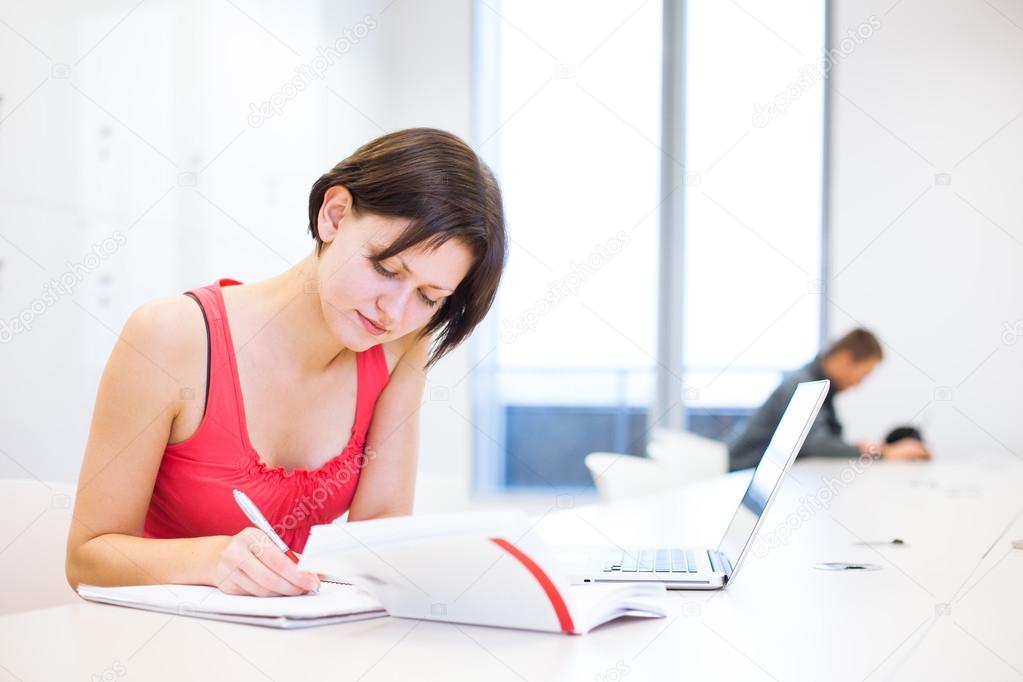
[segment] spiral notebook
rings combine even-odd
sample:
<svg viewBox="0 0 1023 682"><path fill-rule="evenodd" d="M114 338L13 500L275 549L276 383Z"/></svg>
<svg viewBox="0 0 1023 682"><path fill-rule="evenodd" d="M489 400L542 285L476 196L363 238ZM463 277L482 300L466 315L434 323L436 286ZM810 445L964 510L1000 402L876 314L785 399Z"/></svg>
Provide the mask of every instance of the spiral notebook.
<svg viewBox="0 0 1023 682"><path fill-rule="evenodd" d="M96 602L172 614L286 629L293 629L387 616L378 600L353 585L322 581L319 593L294 596L266 597L227 594L212 586L166 584L141 586L101 587L84 584L79 585L77 592L84 599Z"/></svg>

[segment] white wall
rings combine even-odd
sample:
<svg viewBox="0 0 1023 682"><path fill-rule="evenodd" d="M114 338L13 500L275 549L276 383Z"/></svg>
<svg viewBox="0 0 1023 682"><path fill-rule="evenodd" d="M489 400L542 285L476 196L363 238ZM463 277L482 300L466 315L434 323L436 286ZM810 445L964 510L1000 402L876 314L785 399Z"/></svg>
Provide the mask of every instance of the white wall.
<svg viewBox="0 0 1023 682"><path fill-rule="evenodd" d="M313 245L305 231L306 199L313 180L361 144L386 131L420 125L443 127L467 138L470 133L470 1L462 0L425 3L387 0L305 4L235 3L192 2L160 4L94 0L44 7L25 2L5 2L0 29L0 269L0 321L28 316L32 329L0 338L0 476L73 480L78 473L100 373L123 321L141 303L227 277L250 281L274 275L305 255ZM436 400L424 408L421 469L469 481L470 435L467 425L450 414L449 406L471 415L467 391L468 352L464 347L442 362L429 378ZM299 68L313 66L319 50L347 36L342 55L265 120L253 122L250 106L280 93ZM83 261L93 245L116 233L124 242L72 284L72 292L30 312L32 301L43 297L45 284Z"/></svg>
<svg viewBox="0 0 1023 682"><path fill-rule="evenodd" d="M958 0L837 0L833 7L834 41L875 14L881 27L833 70L831 186L831 280L830 330L835 336L862 322L882 336L888 358L876 375L838 401L851 438L877 437L898 423L921 418L940 458L964 456L983 451L1023 454L1023 394L1019 387L1023 358L1023 334L1005 334L1004 324L1023 333L1023 165L1023 90L1019 76L1023 58L1023 4Z"/></svg>
<svg viewBox="0 0 1023 682"><path fill-rule="evenodd" d="M0 34L0 208L0 255L0 321L22 314L43 292L44 284L83 260L94 244L120 229L127 242L32 320L32 329L0 345L0 475L72 480L77 474L100 370L126 315L141 302L228 276L251 280L271 275L301 257L311 245L304 233L305 196L313 179L361 143L388 129L430 124L470 135L471 0L242 5L248 18L226 3L141 4L109 0L41 8L26 1L6 3ZM860 322L877 330L886 342L889 360L863 387L839 399L851 438L876 437L892 425L922 415L942 457L983 450L1020 452L1023 442L1018 382L1023 342L1006 343L1003 326L1023 321L1020 169L1023 99L1017 68L1023 61L1023 32L984 1L834 2L833 22L838 34L876 14L882 27L838 64L833 79L831 183L831 330L835 335ZM469 481L472 427L451 411L471 416L468 350L463 347L433 370L422 420L421 470ZM323 48L370 15L377 25L319 79L258 128L248 124L249 105L268 98ZM1023 10L1008 3L993 3L1021 26ZM202 170L193 186L179 184L180 174ZM938 173L951 174L951 185L934 185Z"/></svg>

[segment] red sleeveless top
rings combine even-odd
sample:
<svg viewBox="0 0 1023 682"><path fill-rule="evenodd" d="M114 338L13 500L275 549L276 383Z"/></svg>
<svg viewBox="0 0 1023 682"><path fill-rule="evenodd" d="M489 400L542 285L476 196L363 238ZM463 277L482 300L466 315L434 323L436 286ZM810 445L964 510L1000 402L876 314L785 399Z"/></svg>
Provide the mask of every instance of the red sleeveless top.
<svg viewBox="0 0 1023 682"><path fill-rule="evenodd" d="M390 378L382 347L378 345L357 354L358 381L356 415L349 442L343 451L316 470L273 468L263 463L249 441L233 343L220 286L239 284L236 280L220 279L217 283L188 292L199 301L208 326L208 375L205 414L198 428L188 439L167 446L157 475L144 526L143 537L172 538L235 534L251 524L233 499L232 489L237 488L248 495L291 549L302 552L312 525L332 522L348 510L357 488L367 433L377 399Z"/></svg>

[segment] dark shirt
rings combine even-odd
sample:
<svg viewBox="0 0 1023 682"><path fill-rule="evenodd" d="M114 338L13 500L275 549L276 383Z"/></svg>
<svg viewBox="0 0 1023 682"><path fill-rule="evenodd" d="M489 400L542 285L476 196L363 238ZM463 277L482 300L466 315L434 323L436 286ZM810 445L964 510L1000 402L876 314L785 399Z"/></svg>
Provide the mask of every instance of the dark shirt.
<svg viewBox="0 0 1023 682"><path fill-rule="evenodd" d="M733 470L757 466L762 457L798 384L802 382L825 379L821 359L818 354L810 363L787 375L766 401L749 419L740 435L729 443L729 469ZM827 395L818 415L800 451L799 456L815 456L855 458L860 455L859 448L842 440L842 426L838 419L833 406L834 386Z"/></svg>

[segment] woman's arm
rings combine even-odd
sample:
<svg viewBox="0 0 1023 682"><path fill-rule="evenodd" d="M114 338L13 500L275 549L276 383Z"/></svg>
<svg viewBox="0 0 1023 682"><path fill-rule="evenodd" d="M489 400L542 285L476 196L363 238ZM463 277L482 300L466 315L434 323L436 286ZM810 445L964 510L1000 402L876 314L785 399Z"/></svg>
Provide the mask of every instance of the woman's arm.
<svg viewBox="0 0 1023 682"><path fill-rule="evenodd" d="M145 305L130 316L111 354L101 380L80 475L74 512L68 538L66 572L72 588L80 582L103 585L122 585L201 580L199 554L213 552L210 542L177 541L177 548L141 538L143 523L160 462L174 421L181 409L179 377L181 365L175 348L185 325L165 325L184 315L184 310L173 301L158 301Z"/></svg>
<svg viewBox="0 0 1023 682"><path fill-rule="evenodd" d="M130 316L110 356L101 381L82 467L67 545L66 576L73 589L83 582L103 586L169 583L215 585L227 592L257 594L299 594L316 586L315 575L300 571L276 547L264 548L258 529L248 528L234 536L214 536L179 539L141 538L146 514L159 467L176 417L181 413L184 396L204 395L204 386L189 386L180 378L204 373L188 372L190 359L200 355L193 330L198 330L199 349L205 342L201 313L195 303L183 298L157 301L144 306Z"/></svg>
<svg viewBox="0 0 1023 682"><path fill-rule="evenodd" d="M412 512L416 476L419 429L419 414L426 377L425 368L430 348L430 338L417 339L398 361L384 390L378 400L367 439L364 464L350 509L348 519L354 521L393 516L407 515Z"/></svg>

